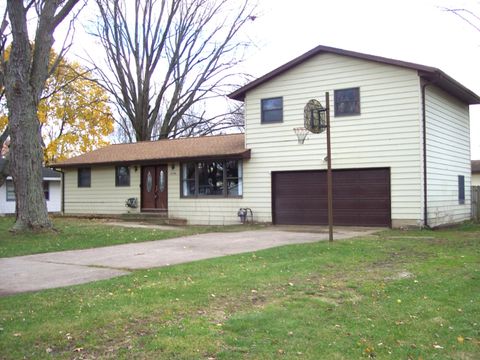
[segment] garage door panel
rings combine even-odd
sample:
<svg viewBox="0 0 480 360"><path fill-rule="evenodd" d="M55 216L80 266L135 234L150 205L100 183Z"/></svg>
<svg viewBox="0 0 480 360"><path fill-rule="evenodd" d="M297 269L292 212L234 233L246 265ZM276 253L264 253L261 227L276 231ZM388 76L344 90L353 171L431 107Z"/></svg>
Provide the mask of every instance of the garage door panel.
<svg viewBox="0 0 480 360"><path fill-rule="evenodd" d="M390 209L391 205L390 194L390 169L354 169L333 171L334 225L390 226L391 222ZM327 194L326 185L327 177L325 171L293 171L272 173L272 207L274 222L280 224L326 225L328 221L327 210Z"/></svg>

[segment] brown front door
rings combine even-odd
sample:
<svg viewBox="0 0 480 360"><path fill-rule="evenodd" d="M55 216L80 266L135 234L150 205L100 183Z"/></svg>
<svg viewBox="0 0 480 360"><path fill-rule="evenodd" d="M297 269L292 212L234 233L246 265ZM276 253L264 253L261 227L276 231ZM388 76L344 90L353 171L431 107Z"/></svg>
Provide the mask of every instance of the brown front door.
<svg viewBox="0 0 480 360"><path fill-rule="evenodd" d="M156 165L154 166L146 166L142 167L142 211L168 211L168 188L167 165Z"/></svg>

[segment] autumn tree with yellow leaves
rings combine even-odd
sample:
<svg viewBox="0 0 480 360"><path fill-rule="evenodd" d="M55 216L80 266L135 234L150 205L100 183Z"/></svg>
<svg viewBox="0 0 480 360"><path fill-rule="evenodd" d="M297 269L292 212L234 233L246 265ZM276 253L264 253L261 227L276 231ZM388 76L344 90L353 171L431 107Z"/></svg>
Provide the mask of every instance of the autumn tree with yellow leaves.
<svg viewBox="0 0 480 360"><path fill-rule="evenodd" d="M40 123L43 142L44 156L44 163L49 164L90 151L108 144L108 136L114 131L114 120L108 102L108 97L103 88L89 79L90 73L77 63L61 60L52 76L47 80L37 112ZM5 129L8 123L8 115L3 105L0 116L0 134ZM52 52L51 61L57 58L56 54Z"/></svg>

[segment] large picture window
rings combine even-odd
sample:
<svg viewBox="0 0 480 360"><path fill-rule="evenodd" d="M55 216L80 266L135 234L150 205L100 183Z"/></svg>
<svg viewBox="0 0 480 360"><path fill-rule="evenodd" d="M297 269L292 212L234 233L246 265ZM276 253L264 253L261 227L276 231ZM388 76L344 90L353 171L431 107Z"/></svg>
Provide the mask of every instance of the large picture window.
<svg viewBox="0 0 480 360"><path fill-rule="evenodd" d="M334 104L335 116L343 116L360 115L360 92L359 88L350 88L348 89L334 90Z"/></svg>
<svg viewBox="0 0 480 360"><path fill-rule="evenodd" d="M89 168L78 168L78 178L77 176L78 184L77 182L78 187L90 187L91 185L91 168L87 167Z"/></svg>
<svg viewBox="0 0 480 360"><path fill-rule="evenodd" d="M261 123L266 123L283 122L283 97L276 97L278 98L261 99Z"/></svg>
<svg viewBox="0 0 480 360"><path fill-rule="evenodd" d="M242 171L242 164L241 160L220 160L216 161L207 161L187 163L182 164L182 183L181 185L183 197L208 197L212 196L223 197L235 197L242 196L243 192Z"/></svg>
<svg viewBox="0 0 480 360"><path fill-rule="evenodd" d="M115 184L117 187L126 186L130 186L130 176L129 167L127 166L116 166L115 177Z"/></svg>

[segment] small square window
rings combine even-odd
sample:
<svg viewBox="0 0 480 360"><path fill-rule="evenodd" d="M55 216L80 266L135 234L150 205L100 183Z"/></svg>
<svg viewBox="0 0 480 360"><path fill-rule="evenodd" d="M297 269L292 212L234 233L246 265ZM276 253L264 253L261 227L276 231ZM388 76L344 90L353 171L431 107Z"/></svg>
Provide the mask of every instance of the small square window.
<svg viewBox="0 0 480 360"><path fill-rule="evenodd" d="M463 175L459 175L458 178L458 198L459 204L465 204L465 178Z"/></svg>
<svg viewBox="0 0 480 360"><path fill-rule="evenodd" d="M278 98L261 99L261 123L266 123L283 122L283 97L276 97Z"/></svg>
<svg viewBox="0 0 480 360"><path fill-rule="evenodd" d="M6 200L9 201L15 201L15 196L14 185L12 180L7 180L6 183Z"/></svg>
<svg viewBox="0 0 480 360"><path fill-rule="evenodd" d="M78 187L90 187L91 185L91 168L78 168L78 179L77 177L78 183Z"/></svg>
<svg viewBox="0 0 480 360"><path fill-rule="evenodd" d="M360 95L359 88L350 88L348 89L334 90L334 103L335 116L341 116L360 115Z"/></svg>
<svg viewBox="0 0 480 360"><path fill-rule="evenodd" d="M130 186L130 176L129 167L127 166L117 166L116 168L115 183L117 187L122 186Z"/></svg>

